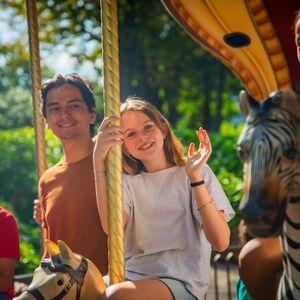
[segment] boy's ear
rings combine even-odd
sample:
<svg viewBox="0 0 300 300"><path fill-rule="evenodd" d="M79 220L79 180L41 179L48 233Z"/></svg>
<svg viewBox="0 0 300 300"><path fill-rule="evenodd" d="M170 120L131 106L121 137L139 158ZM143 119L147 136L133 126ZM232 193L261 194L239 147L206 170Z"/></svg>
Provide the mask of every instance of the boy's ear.
<svg viewBox="0 0 300 300"><path fill-rule="evenodd" d="M48 125L47 119L45 117L44 120L44 124L45 128L49 128Z"/></svg>

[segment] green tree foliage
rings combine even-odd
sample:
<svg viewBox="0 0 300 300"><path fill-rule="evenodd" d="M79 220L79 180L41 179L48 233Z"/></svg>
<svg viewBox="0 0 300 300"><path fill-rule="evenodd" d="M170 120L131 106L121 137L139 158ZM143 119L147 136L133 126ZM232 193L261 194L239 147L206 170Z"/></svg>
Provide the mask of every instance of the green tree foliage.
<svg viewBox="0 0 300 300"><path fill-rule="evenodd" d="M35 153L35 138L33 128L29 127L22 127L24 128L0 131L1 151L0 176L1 187L0 192L0 198L11 204L22 222L33 225L32 214L32 202L37 196L37 165ZM49 130L46 134L48 165L52 165L57 162L62 153L61 147L58 140L52 136Z"/></svg>
<svg viewBox="0 0 300 300"><path fill-rule="evenodd" d="M186 116L186 102L188 105L188 125L198 126L200 120L206 129L218 130L223 120L237 115L237 108L231 104L231 98L241 87L239 82L225 67L196 44L170 16L159 1L142 0L120 0L118 3L121 94L121 100L130 95L135 95L146 98L153 103L167 115L173 125ZM100 12L99 1L85 1L71 0L67 1L49 0L47 1L37 1L39 12L40 36L42 53L51 53L52 49L63 49L61 51L67 51L77 59L79 63L89 59L94 65L100 78L101 72L100 65L101 45ZM2 4L3 9L9 7L16 16L25 15L25 8L24 1L18 1L8 0Z"/></svg>
<svg viewBox="0 0 300 300"><path fill-rule="evenodd" d="M33 206L33 200L37 198L37 163L36 163L34 130L30 127L24 127L19 129L4 130L0 131L1 150L0 177L1 186L0 191L0 205L7 208L13 212L17 218L20 232L21 246L21 258L16 269L18 274L32 271L38 264L40 260L40 232L38 227L34 222L32 218ZM50 131L46 131L46 142L48 162L49 167L59 160L62 154L62 150L59 141L54 137Z"/></svg>
<svg viewBox="0 0 300 300"><path fill-rule="evenodd" d="M21 42L17 42L12 45L0 45L0 75L2 79L0 82L0 128L5 129L32 124L33 117L32 109L32 105L29 101L31 94L31 90L29 74L29 56L27 52L24 52L23 46Z"/></svg>

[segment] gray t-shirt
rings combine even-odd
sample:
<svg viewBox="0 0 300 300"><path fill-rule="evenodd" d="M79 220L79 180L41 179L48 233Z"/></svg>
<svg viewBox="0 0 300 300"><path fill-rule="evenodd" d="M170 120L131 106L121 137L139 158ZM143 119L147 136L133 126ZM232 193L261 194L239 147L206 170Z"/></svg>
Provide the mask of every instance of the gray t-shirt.
<svg viewBox="0 0 300 300"><path fill-rule="evenodd" d="M149 278L170 277L184 282L188 290L199 299L203 299L208 287L210 275L210 265L211 247L206 238L201 225L201 220L184 167L177 166L152 173L143 173L133 176L124 174L124 208L129 217L125 229L125 246L126 278L133 280ZM225 217L227 221L234 217L234 212L220 184L210 168L206 165L202 174L209 192L217 208L225 212Z"/></svg>

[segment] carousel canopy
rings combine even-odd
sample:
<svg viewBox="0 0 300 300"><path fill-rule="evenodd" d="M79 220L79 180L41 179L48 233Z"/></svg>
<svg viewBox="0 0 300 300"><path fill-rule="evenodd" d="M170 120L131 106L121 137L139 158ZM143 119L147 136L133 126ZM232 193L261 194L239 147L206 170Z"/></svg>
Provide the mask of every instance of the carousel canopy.
<svg viewBox="0 0 300 300"><path fill-rule="evenodd" d="M246 90L258 100L262 100L272 91L281 89L292 88L300 94L300 65L297 60L293 25L296 11L300 8L299 0L274 1L270 0L228 0L224 1L216 0L162 0L163 4L174 18L201 46L225 65L242 81Z"/></svg>

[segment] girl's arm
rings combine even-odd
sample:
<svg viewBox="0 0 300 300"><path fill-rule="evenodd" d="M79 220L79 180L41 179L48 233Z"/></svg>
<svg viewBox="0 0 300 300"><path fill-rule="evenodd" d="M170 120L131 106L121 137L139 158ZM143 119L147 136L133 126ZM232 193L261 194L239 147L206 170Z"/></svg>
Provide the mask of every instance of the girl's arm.
<svg viewBox="0 0 300 300"><path fill-rule="evenodd" d="M199 185L195 185L192 189L201 218L206 238L211 244L216 251L222 252L229 246L230 238L230 229L224 217L224 212L217 209L204 183ZM196 132L200 143L199 150L195 152L195 145L192 143L189 148L185 167L190 183L200 182L204 179L201 176L202 170L208 159L211 153L211 146L209 138L205 130L199 128Z"/></svg>
<svg viewBox="0 0 300 300"><path fill-rule="evenodd" d="M99 129L96 137L94 150L93 155L94 174L95 180L96 195L98 211L103 229L106 234L108 234L108 204L107 206L108 198L107 184L106 173L106 159L109 151L112 146L123 143L123 135L120 127L111 123L120 120L116 117L106 117L102 122Z"/></svg>
<svg viewBox="0 0 300 300"><path fill-rule="evenodd" d="M207 239L216 251L222 252L228 248L230 240L230 230L228 225L224 217L224 212L217 209L211 198L206 186L202 185L192 188L197 203L198 211L201 217L202 222L204 231Z"/></svg>

